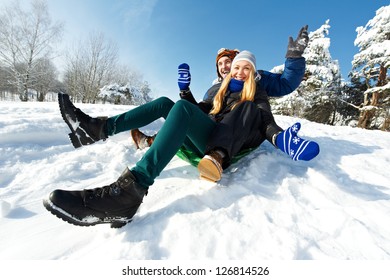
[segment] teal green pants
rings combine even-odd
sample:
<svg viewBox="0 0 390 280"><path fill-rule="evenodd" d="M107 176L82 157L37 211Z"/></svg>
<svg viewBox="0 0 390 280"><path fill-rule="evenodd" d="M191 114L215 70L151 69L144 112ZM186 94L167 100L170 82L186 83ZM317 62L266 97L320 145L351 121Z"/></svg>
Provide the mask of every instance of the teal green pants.
<svg viewBox="0 0 390 280"><path fill-rule="evenodd" d="M162 97L153 101L135 108L125 113L112 117L107 120L107 131L108 135L113 135L125 131L145 126L162 117L166 120L158 133L152 145L131 170L140 185L147 188L154 183L154 180L161 172L175 155L182 145L191 150L200 156L204 155L207 141L216 123L211 119L195 105L185 100L180 100L175 103L167 97Z"/></svg>

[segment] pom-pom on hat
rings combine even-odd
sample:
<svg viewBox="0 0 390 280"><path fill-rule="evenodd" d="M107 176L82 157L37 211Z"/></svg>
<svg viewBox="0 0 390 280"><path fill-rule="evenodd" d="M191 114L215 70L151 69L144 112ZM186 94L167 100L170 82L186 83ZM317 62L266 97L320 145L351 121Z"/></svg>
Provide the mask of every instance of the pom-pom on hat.
<svg viewBox="0 0 390 280"><path fill-rule="evenodd" d="M235 66L233 65L239 61L244 61L242 60L249 62L253 67L256 72L256 59L254 55L250 52L245 50L236 55L232 63L232 67Z"/></svg>

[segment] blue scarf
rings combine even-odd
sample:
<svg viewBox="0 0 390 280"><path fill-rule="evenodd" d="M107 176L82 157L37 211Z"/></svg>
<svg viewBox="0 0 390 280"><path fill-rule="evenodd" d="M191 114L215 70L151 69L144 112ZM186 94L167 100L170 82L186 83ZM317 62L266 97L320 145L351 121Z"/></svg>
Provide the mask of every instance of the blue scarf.
<svg viewBox="0 0 390 280"><path fill-rule="evenodd" d="M243 88L244 82L245 81L237 80L233 78L233 80L232 78L229 84L229 87L228 87L231 92L241 92Z"/></svg>

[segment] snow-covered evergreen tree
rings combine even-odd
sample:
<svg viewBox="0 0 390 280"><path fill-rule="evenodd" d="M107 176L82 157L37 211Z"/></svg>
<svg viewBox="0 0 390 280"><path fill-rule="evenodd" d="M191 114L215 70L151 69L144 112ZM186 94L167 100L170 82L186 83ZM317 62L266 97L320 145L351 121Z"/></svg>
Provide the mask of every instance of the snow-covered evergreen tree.
<svg viewBox="0 0 390 280"><path fill-rule="evenodd" d="M390 5L382 7L376 11L375 17L368 22L365 27L359 27L356 29L357 33L357 37L354 44L359 47L359 53L356 54L352 62L352 70L350 74L351 80L354 81L355 86L359 86L359 83L364 83L367 89L363 93L363 102L360 106L359 126L365 128L370 128L386 130L390 130L390 87L388 70L390 65Z"/></svg>
<svg viewBox="0 0 390 280"><path fill-rule="evenodd" d="M329 52L330 42L330 38L328 38L330 25L328 20L320 28L308 35L310 39L307 47L303 55L306 59L306 68L304 80L295 92L276 101L277 105L273 107L275 113L290 115L301 117L314 121L322 123L334 123L336 115L336 107L337 97L340 96L341 88L341 77L339 64L337 60L333 60ZM283 67L273 68L273 71L282 71Z"/></svg>
<svg viewBox="0 0 390 280"><path fill-rule="evenodd" d="M126 85L114 84L104 86L100 91L98 96L104 103L106 102L114 104L133 105L141 105L151 101L153 99L148 95L151 91L147 82L143 82L139 84L127 83Z"/></svg>

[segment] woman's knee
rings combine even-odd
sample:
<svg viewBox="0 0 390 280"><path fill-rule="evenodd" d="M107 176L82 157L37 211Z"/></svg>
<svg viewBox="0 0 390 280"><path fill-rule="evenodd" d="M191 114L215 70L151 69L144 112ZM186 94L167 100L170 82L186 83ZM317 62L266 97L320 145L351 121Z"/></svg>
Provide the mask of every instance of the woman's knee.
<svg viewBox="0 0 390 280"><path fill-rule="evenodd" d="M195 105L188 101L183 99L181 99L177 101L174 105L174 106L176 109L190 111L190 113L192 109Z"/></svg>
<svg viewBox="0 0 390 280"><path fill-rule="evenodd" d="M193 104L187 100L183 99L181 99L179 100L175 103L175 105L182 106L192 106L189 104Z"/></svg>
<svg viewBox="0 0 390 280"><path fill-rule="evenodd" d="M163 96L164 97L160 97L155 100L157 103L163 106L171 107L175 104L174 103L170 98Z"/></svg>
<svg viewBox="0 0 390 280"><path fill-rule="evenodd" d="M155 108L160 111L162 115L161 116L166 119L168 115L175 103L170 99L167 97L160 97L151 102L155 102Z"/></svg>

